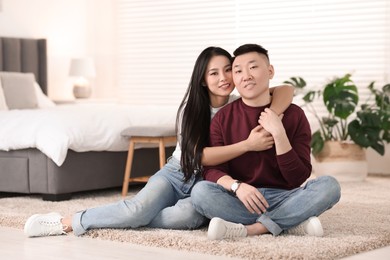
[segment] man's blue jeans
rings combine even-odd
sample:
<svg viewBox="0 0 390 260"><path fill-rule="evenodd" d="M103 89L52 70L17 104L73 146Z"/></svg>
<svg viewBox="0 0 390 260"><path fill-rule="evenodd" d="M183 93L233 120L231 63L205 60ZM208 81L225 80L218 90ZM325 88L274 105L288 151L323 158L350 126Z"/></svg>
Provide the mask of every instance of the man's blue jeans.
<svg viewBox="0 0 390 260"><path fill-rule="evenodd" d="M75 235L81 235L90 229L99 228L135 228L144 226L156 228L177 229L195 229L206 223L207 219L196 211L193 207L191 202L190 193L193 187L201 178L193 176L188 182L183 182L184 177L178 160L172 157L165 166L149 179L148 183L145 186L139 193L130 199L123 200L119 202L85 210L75 214L72 219L72 227Z"/></svg>
<svg viewBox="0 0 390 260"><path fill-rule="evenodd" d="M314 216L318 216L338 202L340 198L340 186L336 179L330 176L323 176L309 181L304 186L292 190L288 190L269 188L258 188L270 206L264 214L250 213L239 199L220 185L209 181L201 181L196 184L191 193L192 202L196 210L203 215L209 218L218 217L231 222L249 225L258 222L262 223L273 235L279 235L283 230L287 230L301 223L310 217Z"/></svg>

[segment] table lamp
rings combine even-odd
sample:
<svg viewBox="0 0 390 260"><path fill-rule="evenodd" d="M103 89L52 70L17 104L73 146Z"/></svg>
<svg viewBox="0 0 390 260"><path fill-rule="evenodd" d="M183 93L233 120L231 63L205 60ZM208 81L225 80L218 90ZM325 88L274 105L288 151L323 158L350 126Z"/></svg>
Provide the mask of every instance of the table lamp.
<svg viewBox="0 0 390 260"><path fill-rule="evenodd" d="M73 93L76 98L88 98L91 96L92 90L89 79L94 78L96 74L93 60L90 58L80 58L78 59L72 59L71 61L69 73L70 76L76 77L73 87Z"/></svg>

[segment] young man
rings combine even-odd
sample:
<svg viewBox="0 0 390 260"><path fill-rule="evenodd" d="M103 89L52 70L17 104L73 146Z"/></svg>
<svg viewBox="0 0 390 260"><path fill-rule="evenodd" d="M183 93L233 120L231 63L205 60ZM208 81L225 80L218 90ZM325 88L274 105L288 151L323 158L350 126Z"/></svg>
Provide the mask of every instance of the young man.
<svg viewBox="0 0 390 260"><path fill-rule="evenodd" d="M235 57L233 64L233 81L242 98L237 100L221 109L215 116L210 127L210 146L217 146L229 145L245 139L249 133L258 123L271 134L274 140L274 146L268 150L256 152L248 152L226 163L211 167L205 167L203 175L206 181L199 182L193 189L191 195L193 204L198 212L211 219L207 235L211 239L218 239L256 235L271 233L276 236L285 231L292 234L300 235L323 236L323 231L321 223L317 217L338 202L340 195L340 187L338 183L333 177L325 176L311 180L301 187L311 174L312 168L310 160L310 146L311 130L307 119L302 109L293 104L286 110L282 118L278 117L269 107L271 100L269 92L269 82L274 75L274 68L270 63L267 50L257 44L246 44L236 49L234 53Z"/></svg>

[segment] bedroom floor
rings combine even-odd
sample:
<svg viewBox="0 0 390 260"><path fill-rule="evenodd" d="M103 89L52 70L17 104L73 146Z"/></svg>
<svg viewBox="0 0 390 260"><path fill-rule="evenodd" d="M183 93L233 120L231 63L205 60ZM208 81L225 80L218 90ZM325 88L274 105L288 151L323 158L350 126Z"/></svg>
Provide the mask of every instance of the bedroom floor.
<svg viewBox="0 0 390 260"><path fill-rule="evenodd" d="M108 259L129 259L130 255L132 259L147 260L164 259L175 260L181 260L186 259L191 260L198 259L219 260L226 259L226 257L208 255L197 253L180 251L168 249L147 247L137 245L125 244L118 242L86 238L79 238L72 235L51 237L33 238L26 238L21 230L9 228L0 227L0 251L1 259L18 259L23 260L38 259L42 260L47 259L81 259L85 260ZM372 251L345 258L345 260L361 260L366 259L387 260L390 256L390 246ZM228 258L233 260L238 258Z"/></svg>

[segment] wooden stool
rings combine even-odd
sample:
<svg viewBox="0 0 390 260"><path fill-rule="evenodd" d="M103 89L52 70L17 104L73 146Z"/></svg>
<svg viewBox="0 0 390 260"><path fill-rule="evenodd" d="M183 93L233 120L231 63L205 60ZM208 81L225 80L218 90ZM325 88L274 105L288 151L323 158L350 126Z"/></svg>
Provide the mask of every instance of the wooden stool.
<svg viewBox="0 0 390 260"><path fill-rule="evenodd" d="M176 135L174 126L133 126L126 129L122 131L121 135L129 138L129 147L125 171L123 184L122 191L122 197L126 196L128 192L128 187L129 183L134 182L146 182L149 180L150 176L139 177L131 178L131 171L134 153L135 143L152 144L158 144L159 150L159 157L160 169L164 166L166 161L165 150L165 145L168 143L176 143Z"/></svg>

